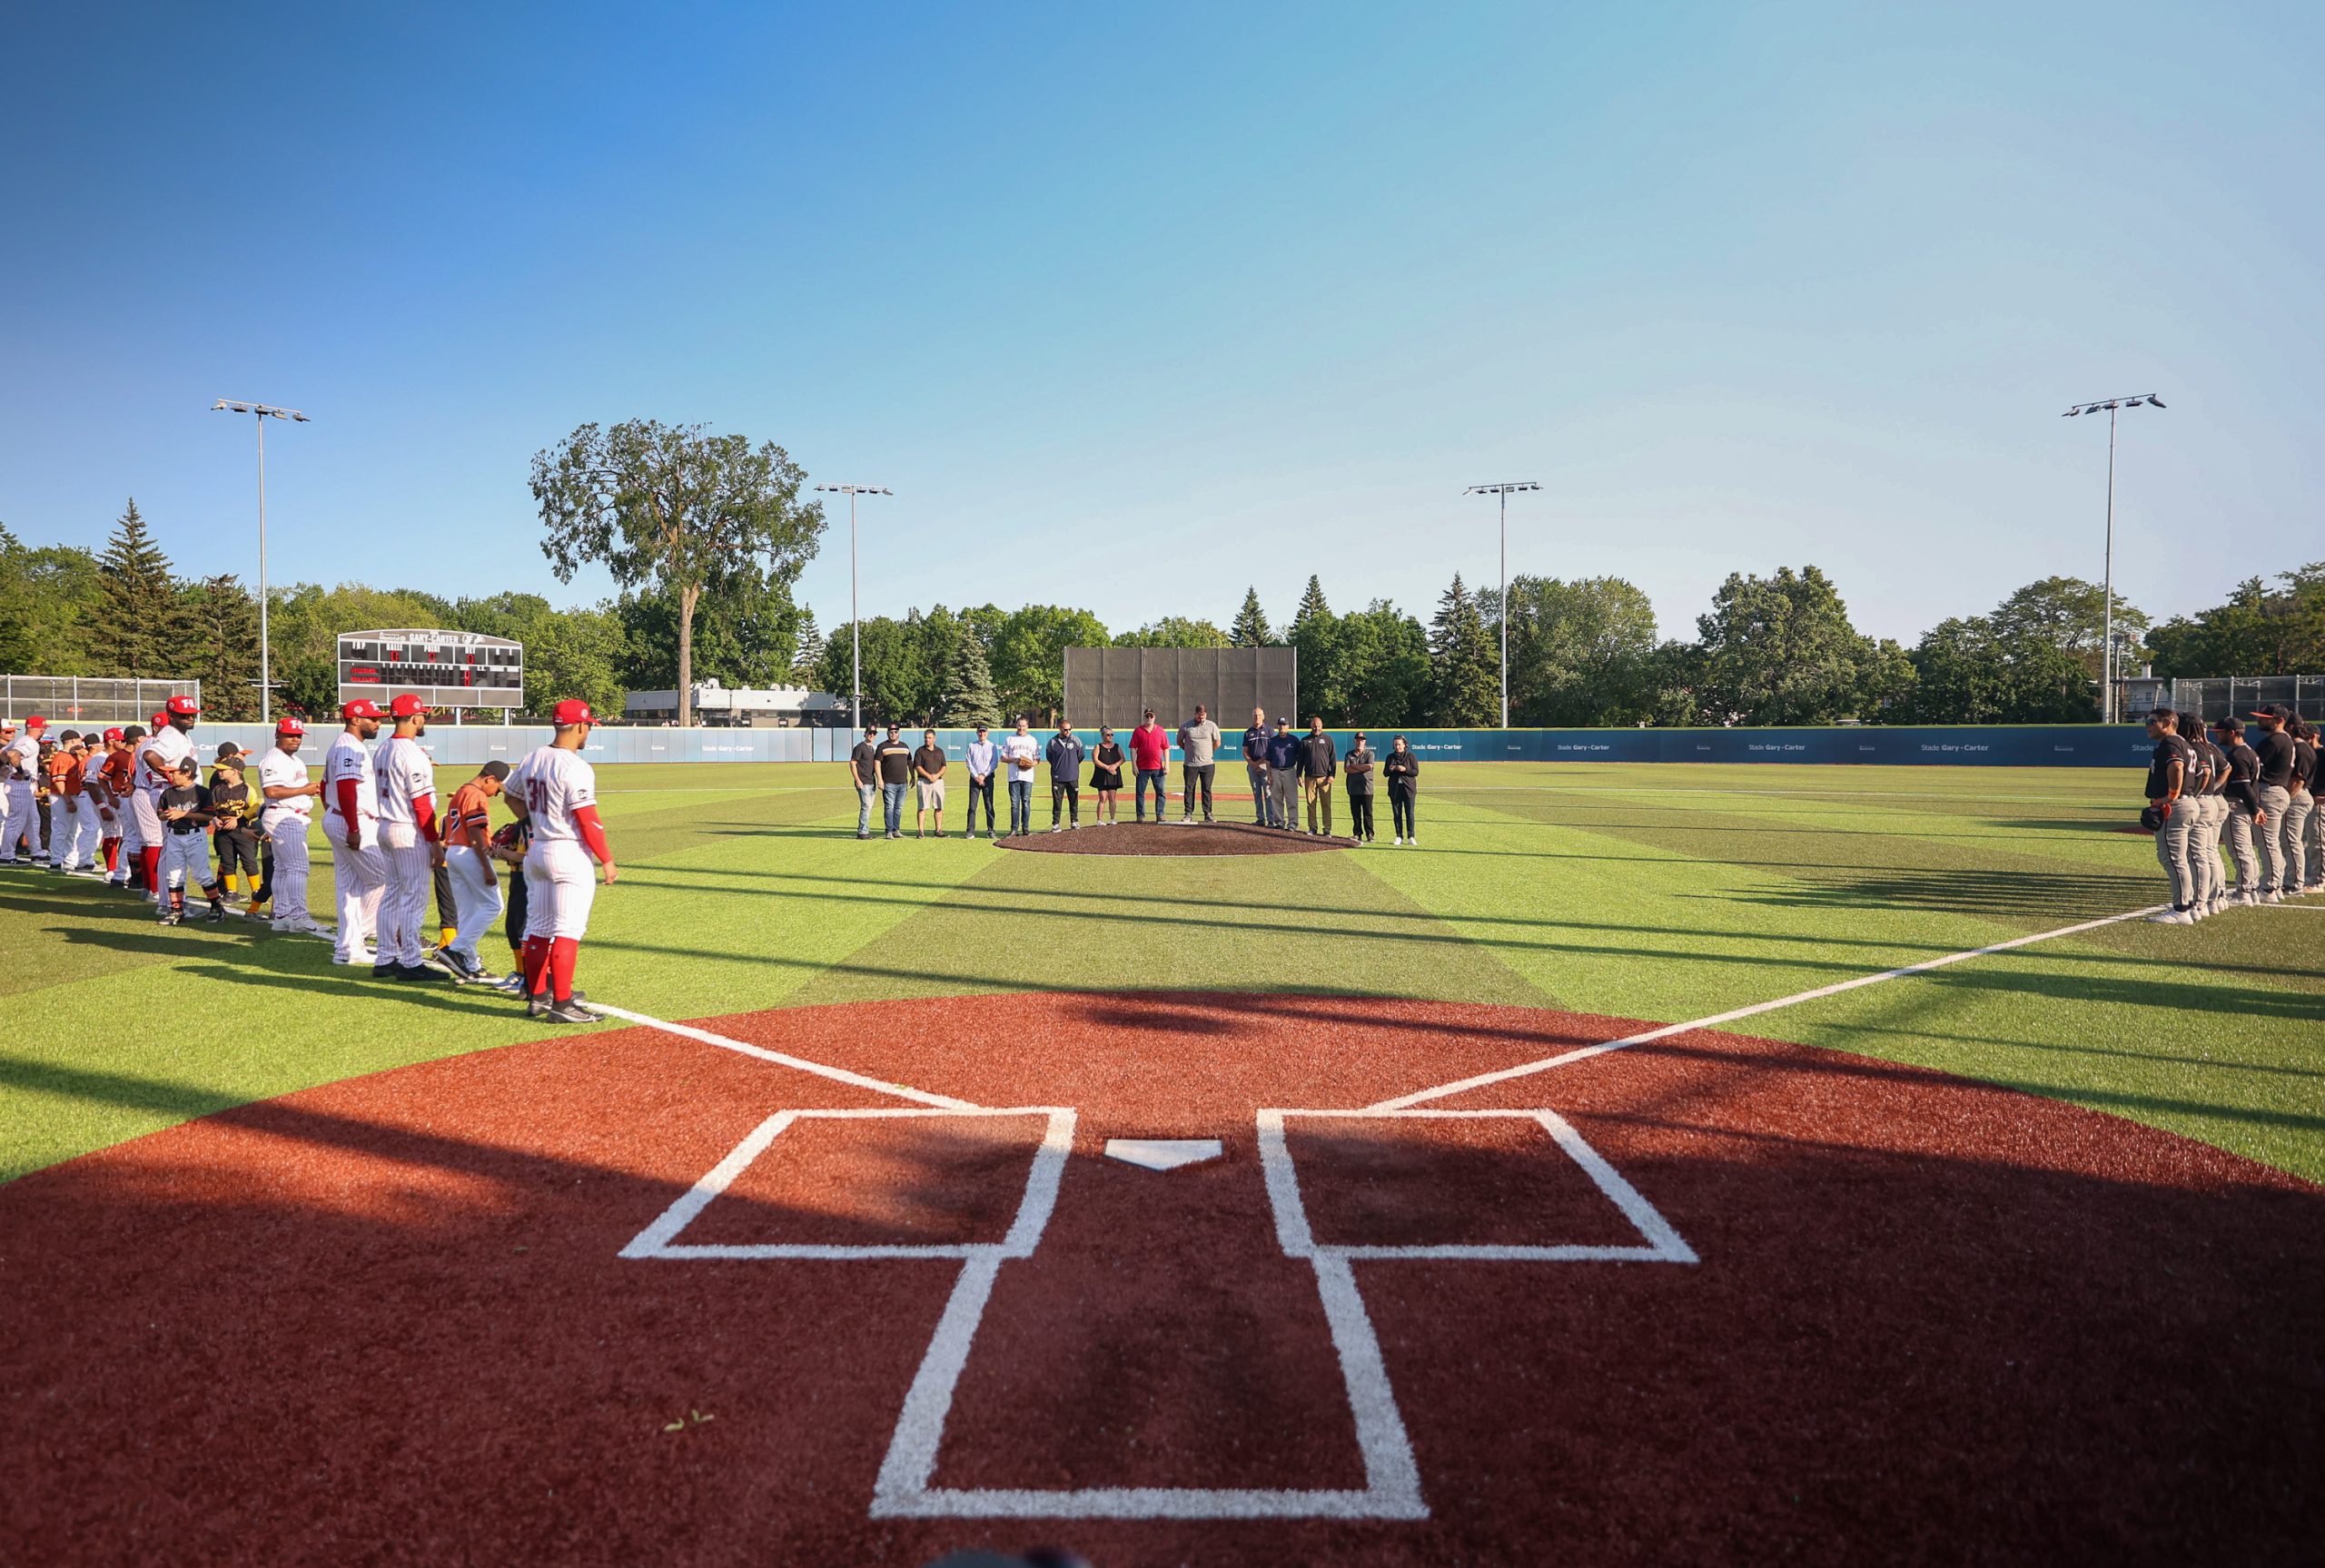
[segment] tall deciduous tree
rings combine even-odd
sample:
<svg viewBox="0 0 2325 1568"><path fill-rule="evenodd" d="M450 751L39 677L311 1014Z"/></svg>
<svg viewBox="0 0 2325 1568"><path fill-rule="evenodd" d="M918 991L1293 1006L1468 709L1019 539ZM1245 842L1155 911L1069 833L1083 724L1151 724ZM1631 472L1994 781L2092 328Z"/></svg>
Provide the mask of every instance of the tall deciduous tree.
<svg viewBox="0 0 2325 1568"><path fill-rule="evenodd" d="M799 612L787 587L756 572L704 591L697 605L691 653L692 678L696 683L714 679L731 688L766 688L789 680ZM658 587L620 596L614 607L624 625L626 660L623 676L630 689L659 689L678 684L679 597L667 587Z"/></svg>
<svg viewBox="0 0 2325 1568"><path fill-rule="evenodd" d="M153 539L132 498L101 556L100 625L94 631L92 653L104 674L160 679L186 674L184 620L170 560Z"/></svg>
<svg viewBox="0 0 2325 1568"><path fill-rule="evenodd" d="M542 547L560 581L569 581L582 563L601 561L623 587L665 591L676 600L678 723L690 725L694 622L704 591L769 586L787 592L814 551L825 520L820 505L798 499L805 473L773 442L755 448L740 435L712 436L701 426L667 426L654 420L631 420L606 429L589 423L532 461L531 487L547 532Z"/></svg>
<svg viewBox="0 0 2325 1568"><path fill-rule="evenodd" d="M1498 723L1499 697L1498 653L1479 606L1458 573L1440 599L1430 626L1430 645L1433 693L1432 715L1437 723L1452 727L1481 726Z"/></svg>
<svg viewBox="0 0 2325 1568"><path fill-rule="evenodd" d="M2325 561L2279 575L2283 588L2270 591L2257 577L2238 585L2224 604L2203 610L2192 617L2175 617L2150 634L2158 675L2181 677L2301 675L2325 671Z"/></svg>
<svg viewBox="0 0 2325 1568"><path fill-rule="evenodd" d="M1341 616L1337 622L1335 656L1339 687L1327 712L1334 723L1389 730L1427 721L1431 672L1428 635L1419 621L1385 600L1376 599L1362 610Z"/></svg>
<svg viewBox="0 0 2325 1568"><path fill-rule="evenodd" d="M1992 633L2003 645L2019 648L2043 642L2081 658L2092 680L2102 677L2102 655L2107 622L2107 597L2104 587L2080 578L2053 576L2025 586L2011 594L1991 615ZM2113 626L2119 645L2133 661L2141 657L2141 640L2150 625L2150 617L2118 594L2114 597Z"/></svg>
<svg viewBox="0 0 2325 1568"><path fill-rule="evenodd" d="M1231 645L1239 647L1257 647L1275 645L1276 639L1256 594L1256 587L1251 587L1230 630Z"/></svg>
<svg viewBox="0 0 2325 1568"><path fill-rule="evenodd" d="M1585 727L1637 724L1648 720L1657 705L1655 691L1657 626L1651 603L1640 589L1622 578L1604 577L1568 582L1520 575L1509 583L1510 692L1513 721L1526 725Z"/></svg>
<svg viewBox="0 0 2325 1568"><path fill-rule="evenodd" d="M1732 573L1715 596L1713 610L1697 618L1702 660L1698 693L1707 722L1761 725L1830 724L1846 718L1874 719L1910 675L1898 670L1904 656L1893 643L1885 647L1856 633L1836 588L1820 569L1811 565L1796 574L1787 567L1767 578Z"/></svg>
<svg viewBox="0 0 2325 1568"><path fill-rule="evenodd" d="M1207 620L1177 616L1165 616L1133 631L1118 634L1113 645L1118 647L1210 648L1234 646L1231 635Z"/></svg>
<svg viewBox="0 0 2325 1568"><path fill-rule="evenodd" d="M1952 617L1928 631L1910 656L1916 673L1906 714L1914 723L1948 724L2087 722L2096 717L2093 678L2078 654L2036 631L2005 635L1994 617Z"/></svg>
<svg viewBox="0 0 2325 1568"><path fill-rule="evenodd" d="M993 673L1007 714L1024 713L1040 724L1054 723L1063 703L1063 659L1067 646L1103 647L1112 640L1104 626L1093 613L1077 608L1035 605L1011 612L1004 619L990 652Z"/></svg>
<svg viewBox="0 0 2325 1568"><path fill-rule="evenodd" d="M100 626L104 586L97 557L86 549L72 547L26 547L0 525L0 670L71 676L100 674L92 658L91 644Z"/></svg>

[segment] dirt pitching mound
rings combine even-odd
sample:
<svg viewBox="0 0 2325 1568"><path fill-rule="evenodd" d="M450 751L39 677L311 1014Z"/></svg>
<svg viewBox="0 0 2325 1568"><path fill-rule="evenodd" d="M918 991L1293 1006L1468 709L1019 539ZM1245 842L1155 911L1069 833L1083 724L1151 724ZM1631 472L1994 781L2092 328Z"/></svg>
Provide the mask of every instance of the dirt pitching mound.
<svg viewBox="0 0 2325 1568"><path fill-rule="evenodd" d="M1085 822L1081 828L1054 833L1044 829L1024 837L1004 837L998 842L1003 848L1040 853L1141 857L1198 857L1313 853L1350 847L1352 840L1230 823L1196 823L1126 822L1107 825Z"/></svg>

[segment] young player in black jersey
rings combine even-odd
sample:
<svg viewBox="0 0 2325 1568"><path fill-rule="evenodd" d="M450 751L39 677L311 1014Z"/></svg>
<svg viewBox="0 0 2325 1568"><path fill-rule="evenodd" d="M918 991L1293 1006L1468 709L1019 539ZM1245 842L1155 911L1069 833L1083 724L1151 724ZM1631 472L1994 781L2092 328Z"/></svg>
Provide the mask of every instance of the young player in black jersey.
<svg viewBox="0 0 2325 1568"><path fill-rule="evenodd" d="M2149 918L2156 923L2193 924L2194 877L2190 852L2196 814L2191 803L2183 804L2192 755L2189 744L2177 734L2178 715L2173 710L2160 706L2147 715L2146 731L2155 745L2145 790L2153 816L2158 860L2166 873L2171 896L2171 908Z"/></svg>

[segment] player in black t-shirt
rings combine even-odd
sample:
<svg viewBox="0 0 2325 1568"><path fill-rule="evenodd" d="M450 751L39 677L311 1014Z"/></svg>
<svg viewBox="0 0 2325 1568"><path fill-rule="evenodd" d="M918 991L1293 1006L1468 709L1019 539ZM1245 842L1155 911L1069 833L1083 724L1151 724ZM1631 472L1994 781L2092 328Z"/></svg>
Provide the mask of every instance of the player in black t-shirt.
<svg viewBox="0 0 2325 1568"><path fill-rule="evenodd" d="M213 817L193 757L188 756L177 762L171 783L161 791L154 805L163 832L157 879L163 892L160 923L173 925L183 923L187 886L201 884L209 902L206 918L215 922L226 918L219 887L212 874L207 833Z"/></svg>
<svg viewBox="0 0 2325 1568"><path fill-rule="evenodd" d="M2281 902L2287 889L2298 889L2302 878L2291 788L2297 754L2294 739L2286 727L2290 713L2283 705L2269 705L2250 715L2261 723L2262 733L2253 748L2258 761L2258 792L2263 817L2258 818L2261 873L2259 902Z"/></svg>
<svg viewBox="0 0 2325 1568"><path fill-rule="evenodd" d="M2182 804L2187 788L2192 754L2188 742L2177 735L2178 715L2167 707L2152 709L2146 720L2147 734L2156 743L2146 784L2147 799L2161 819L2155 830L2157 856L2167 875L2172 906L2151 918L2155 923L2193 924L2194 876L2190 852L2197 812L2192 803Z"/></svg>
<svg viewBox="0 0 2325 1568"><path fill-rule="evenodd" d="M2283 890L2287 897L2312 894L2325 890L2325 864L2321 864L2320 836L2325 833L2325 813L2318 806L2319 766L2316 727L2297 717L2289 720L2287 728L2293 739L2294 759L2288 833L2292 841L2288 865L2289 884Z"/></svg>
<svg viewBox="0 0 2325 1568"><path fill-rule="evenodd" d="M2234 891L2223 899L2223 907L2235 907L2256 902L2259 873L2254 832L2260 811L2257 785L2258 759L2246 743L2241 726L2232 718L2223 718L2212 726L2216 744L2227 758L2228 774L2221 794L2226 805L2226 816L2221 827L2221 840L2238 873Z"/></svg>
<svg viewBox="0 0 2325 1568"><path fill-rule="evenodd" d="M878 797L879 777L879 750L876 726L866 726L862 740L853 747L849 760L851 780L859 796L859 823L856 836L861 841L871 838L872 812Z"/></svg>
<svg viewBox="0 0 2325 1568"><path fill-rule="evenodd" d="M2206 738L2200 716L2185 710L2177 715L2176 733L2189 744L2190 756L2189 772L2183 791L2182 804L2194 814L2191 831L2190 855L2194 897L2191 912L2199 922L2214 912L2226 886L2218 848L2218 826L2213 814L2218 797L2214 793L2216 765L2224 770L2224 760Z"/></svg>

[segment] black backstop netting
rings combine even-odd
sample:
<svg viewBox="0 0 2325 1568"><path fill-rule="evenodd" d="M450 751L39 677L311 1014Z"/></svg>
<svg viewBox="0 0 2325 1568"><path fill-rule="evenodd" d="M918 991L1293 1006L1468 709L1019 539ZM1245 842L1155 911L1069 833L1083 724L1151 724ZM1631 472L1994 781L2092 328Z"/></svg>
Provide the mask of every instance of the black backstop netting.
<svg viewBox="0 0 2325 1568"><path fill-rule="evenodd" d="M1069 648L1064 651L1064 686L1066 717L1077 726L1093 727L1107 722L1121 729L1136 725L1144 708L1152 707L1166 728L1176 728L1201 702L1223 730L1233 733L1249 724L1252 709L1261 706L1271 717L1293 715L1296 707L1296 651L1289 646L1252 648Z"/></svg>

